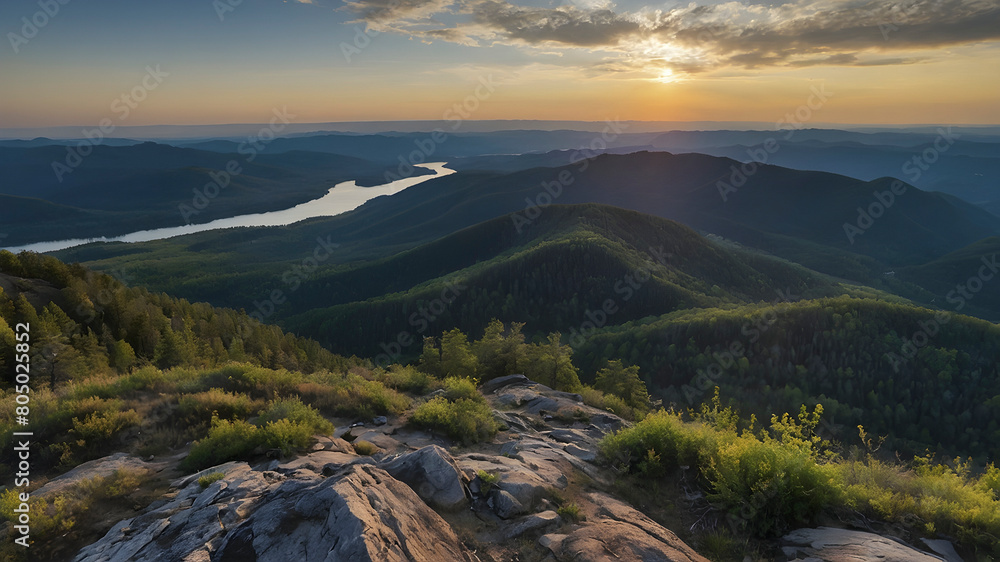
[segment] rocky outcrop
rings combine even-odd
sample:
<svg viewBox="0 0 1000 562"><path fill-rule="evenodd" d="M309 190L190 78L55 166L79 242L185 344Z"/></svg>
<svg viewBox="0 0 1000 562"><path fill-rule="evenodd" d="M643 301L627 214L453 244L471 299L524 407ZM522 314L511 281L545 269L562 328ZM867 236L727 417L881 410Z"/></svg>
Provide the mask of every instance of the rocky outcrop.
<svg viewBox="0 0 1000 562"><path fill-rule="evenodd" d="M557 558L585 562L611 561L620 562L641 562L653 560L667 562L709 562L706 558L699 555L672 532L621 501L602 493L594 493L587 496L585 506L589 512L586 523L570 533L545 535L538 542L549 549Z"/></svg>
<svg viewBox="0 0 1000 562"><path fill-rule="evenodd" d="M939 562L944 559L938 556L922 552L895 540L871 533L837 528L820 527L813 529L798 529L783 537L784 551L790 558L805 557L811 560L827 562Z"/></svg>
<svg viewBox="0 0 1000 562"><path fill-rule="evenodd" d="M438 445L431 445L396 458L380 466L395 478L407 484L426 502L432 507L448 511L454 511L465 507L468 503L461 474L450 454Z"/></svg>
<svg viewBox="0 0 1000 562"><path fill-rule="evenodd" d="M108 477L119 471L143 472L148 471L155 471L163 469L165 465L161 463L149 463L126 453L116 453L109 456L83 463L69 471L51 480L32 494L37 497L45 497L62 492L66 489L72 487L85 480Z"/></svg>
<svg viewBox="0 0 1000 562"><path fill-rule="evenodd" d="M282 467L282 471L253 469L245 463L228 463L176 482L179 489L173 497L152 506L140 516L120 522L100 540L82 550L75 560L111 562L167 560L204 561L281 561L294 560L407 561L478 560L459 540L450 526L407 486L371 463L371 459L349 459L327 478L308 467L320 464L329 472L335 463L329 457ZM196 479L207 472L221 472L226 476L203 489Z"/></svg>

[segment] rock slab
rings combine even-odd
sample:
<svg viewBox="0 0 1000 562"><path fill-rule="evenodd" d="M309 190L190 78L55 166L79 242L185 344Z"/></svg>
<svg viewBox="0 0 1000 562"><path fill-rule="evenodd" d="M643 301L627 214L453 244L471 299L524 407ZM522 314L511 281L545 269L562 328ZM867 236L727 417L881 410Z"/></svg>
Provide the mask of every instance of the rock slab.
<svg viewBox="0 0 1000 562"><path fill-rule="evenodd" d="M461 472L450 454L439 445L430 445L413 452L405 454L382 465L383 469L395 478L407 484L426 502L432 507L448 511L453 511L463 508L468 504Z"/></svg>
<svg viewBox="0 0 1000 562"><path fill-rule="evenodd" d="M75 559L79 562L147 562L167 560L230 562L275 562L288 560L426 562L448 561L475 562L479 559L463 545L449 525L420 499L412 489L376 466L360 463L350 464L328 478L304 468L287 477L276 472L252 470L246 463L228 463L204 472L223 472L226 477L203 489L197 482L197 475L184 479L185 485L174 497L132 519L122 521L97 542L82 549Z"/></svg>
<svg viewBox="0 0 1000 562"><path fill-rule="evenodd" d="M792 548L816 561L831 562L939 562L944 559L937 556L925 553L889 538L867 532L825 527L797 529L782 538L787 553Z"/></svg>

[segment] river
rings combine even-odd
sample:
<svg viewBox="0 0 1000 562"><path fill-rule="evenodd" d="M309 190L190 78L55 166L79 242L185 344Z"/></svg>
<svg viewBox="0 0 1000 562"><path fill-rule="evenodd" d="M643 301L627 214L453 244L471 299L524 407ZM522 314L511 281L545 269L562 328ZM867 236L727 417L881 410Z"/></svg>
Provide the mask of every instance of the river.
<svg viewBox="0 0 1000 562"><path fill-rule="evenodd" d="M369 200L382 195L391 195L428 180L449 175L456 171L446 168L445 162L419 164L418 166L432 170L436 174L403 178L386 184L370 187L359 187L354 180L338 183L322 197L285 210L236 216L204 223L139 231L116 237L101 237L85 239L72 239L28 244L20 247L4 248L12 252L29 251L40 253L52 252L94 242L145 242L211 230L236 227L283 226L318 216L331 216L354 210Z"/></svg>

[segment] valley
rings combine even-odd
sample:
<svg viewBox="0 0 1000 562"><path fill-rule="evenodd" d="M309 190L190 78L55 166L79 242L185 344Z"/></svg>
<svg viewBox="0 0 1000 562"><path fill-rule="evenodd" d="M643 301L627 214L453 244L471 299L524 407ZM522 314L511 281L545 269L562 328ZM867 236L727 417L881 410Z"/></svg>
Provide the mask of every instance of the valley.
<svg viewBox="0 0 1000 562"><path fill-rule="evenodd" d="M684 151L666 152L624 144L584 158L567 132L539 135L542 151L520 154L475 154L524 137L513 131L440 147L468 153L413 168L428 171L376 188L341 182L325 196L284 211L247 214L70 247L29 246L52 254L0 251L0 340L13 342L17 323L33 326L34 397L35 471L46 476L31 486L43 536L62 532L74 546L45 552L55 560L182 558L203 551L220 560L289 549L364 549L474 560L600 559L595 544L616 544L626 559L726 560L777 559L783 549L826 557L817 535L871 545L889 534L904 542L906 560L931 555L929 520L963 556L991 556L996 533L995 461L1000 453L1000 311L992 285L1000 218L965 200L888 177L865 179ZM363 169L370 184L397 171L390 155L365 148L401 140L355 136L349 155L298 151L344 149L340 138L275 139L270 157L284 167L329 159L333 176ZM324 497L321 510L392 539L321 546L310 538L325 525L297 507L304 486ZM173 156L172 166L232 148L222 141L182 148L150 143L106 147ZM447 465L453 499L471 511L463 515L428 491L416 462ZM146 211L176 204L159 189L133 210L94 199L82 212L111 212L147 223ZM114 235L64 214L17 240L64 231ZM378 516L350 490L378 484L380 497L415 509ZM265 202L251 191L226 189L207 208L250 209ZM286 178L268 193L266 206L295 200L305 184ZM264 538L276 510L299 513L285 538ZM774 474L730 472L766 456ZM972 511L941 507L960 493ZM214 512L226 514L220 528L204 519ZM156 521L155 530L135 535L130 529ZM652 500L628 489L652 485ZM110 515L82 523L95 508ZM16 356L0 352L0 364L13 365ZM123 167L111 156L102 166Z"/></svg>

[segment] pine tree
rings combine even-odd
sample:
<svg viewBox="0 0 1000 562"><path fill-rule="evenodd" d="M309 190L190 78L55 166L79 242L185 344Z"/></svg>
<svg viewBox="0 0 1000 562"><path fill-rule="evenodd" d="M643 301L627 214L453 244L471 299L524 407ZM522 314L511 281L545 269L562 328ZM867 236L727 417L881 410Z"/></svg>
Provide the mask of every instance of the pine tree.
<svg viewBox="0 0 1000 562"><path fill-rule="evenodd" d="M476 377L477 369L477 361L465 334L456 328L442 334L441 347L441 372L443 377L460 377L472 379Z"/></svg>
<svg viewBox="0 0 1000 562"><path fill-rule="evenodd" d="M441 351L438 346L436 338L432 337L424 337L423 342L423 348L419 363L421 371L439 377L441 376Z"/></svg>

